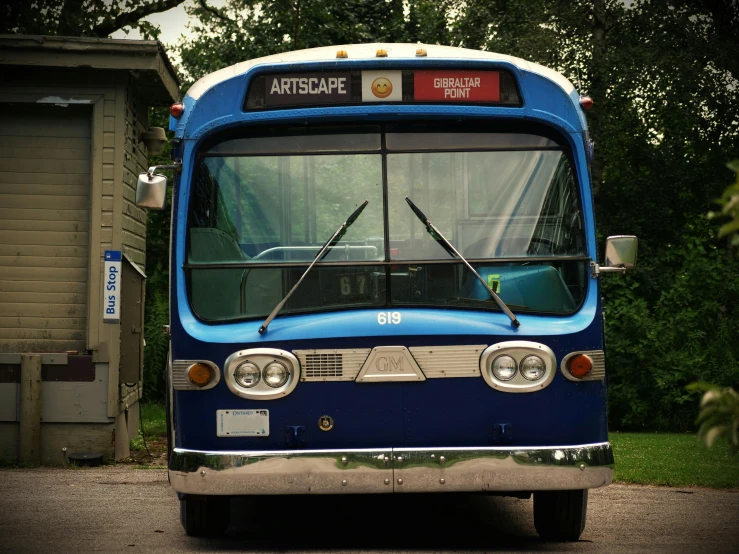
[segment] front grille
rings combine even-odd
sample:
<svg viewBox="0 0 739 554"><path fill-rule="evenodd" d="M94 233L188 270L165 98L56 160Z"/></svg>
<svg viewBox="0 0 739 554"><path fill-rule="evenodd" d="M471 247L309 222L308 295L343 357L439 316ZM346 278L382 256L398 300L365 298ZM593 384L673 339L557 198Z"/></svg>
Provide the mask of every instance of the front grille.
<svg viewBox="0 0 739 554"><path fill-rule="evenodd" d="M300 361L302 372L301 381L349 381L355 379L362 365L370 353L370 349L329 349L325 350L297 350L293 351Z"/></svg>
<svg viewBox="0 0 739 554"><path fill-rule="evenodd" d="M487 345L411 347L410 352L427 378L476 377L480 377L480 358Z"/></svg>
<svg viewBox="0 0 739 554"><path fill-rule="evenodd" d="M314 377L341 377L343 374L343 354L331 353L323 354L309 354L305 356L306 360L304 374L305 378Z"/></svg>

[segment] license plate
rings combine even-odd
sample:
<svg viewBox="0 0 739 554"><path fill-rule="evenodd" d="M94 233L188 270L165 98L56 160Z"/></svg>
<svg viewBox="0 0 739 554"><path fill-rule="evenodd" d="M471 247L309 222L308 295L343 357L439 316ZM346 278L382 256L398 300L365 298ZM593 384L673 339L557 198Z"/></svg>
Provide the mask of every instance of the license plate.
<svg viewBox="0 0 739 554"><path fill-rule="evenodd" d="M217 437L246 436L269 436L269 410L217 410Z"/></svg>

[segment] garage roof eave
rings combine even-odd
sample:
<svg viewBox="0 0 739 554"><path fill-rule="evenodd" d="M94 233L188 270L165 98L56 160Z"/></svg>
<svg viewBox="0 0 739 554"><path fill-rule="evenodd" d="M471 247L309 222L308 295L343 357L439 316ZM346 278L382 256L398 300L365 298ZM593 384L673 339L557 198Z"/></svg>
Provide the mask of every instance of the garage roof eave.
<svg viewBox="0 0 739 554"><path fill-rule="evenodd" d="M162 44L158 41L109 39L85 37L69 37L34 35L0 35L0 66L14 66L86 68L128 71L136 86L144 88L153 94L149 99L157 104L168 105L178 99L180 82Z"/></svg>

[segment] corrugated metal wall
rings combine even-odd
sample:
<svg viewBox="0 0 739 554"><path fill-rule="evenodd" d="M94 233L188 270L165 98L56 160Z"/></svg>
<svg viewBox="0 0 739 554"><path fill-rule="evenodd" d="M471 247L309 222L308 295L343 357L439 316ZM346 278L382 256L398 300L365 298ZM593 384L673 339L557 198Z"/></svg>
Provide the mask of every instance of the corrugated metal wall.
<svg viewBox="0 0 739 554"><path fill-rule="evenodd" d="M0 104L0 352L46 351L85 350L89 254L91 123L89 107L70 105L66 107L33 104Z"/></svg>

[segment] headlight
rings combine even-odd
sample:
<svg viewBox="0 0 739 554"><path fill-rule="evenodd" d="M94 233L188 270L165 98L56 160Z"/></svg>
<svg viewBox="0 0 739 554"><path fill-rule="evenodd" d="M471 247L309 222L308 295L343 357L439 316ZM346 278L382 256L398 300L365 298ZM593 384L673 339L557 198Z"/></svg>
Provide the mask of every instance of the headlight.
<svg viewBox="0 0 739 554"><path fill-rule="evenodd" d="M492 364L492 374L498 379L502 381L507 381L512 379L515 375L517 371L517 363L511 356L503 355L496 357Z"/></svg>
<svg viewBox="0 0 739 554"><path fill-rule="evenodd" d="M237 384L246 388L251 388L255 386L259 383L261 377L261 373L258 366L251 362L247 361L239 365L234 372L234 378Z"/></svg>
<svg viewBox="0 0 739 554"><path fill-rule="evenodd" d="M539 356L533 355L528 355L521 362L521 375L526 379L530 381L535 381L540 379L544 376L545 370L545 363Z"/></svg>
<svg viewBox="0 0 739 554"><path fill-rule="evenodd" d="M265 367L263 376L266 384L271 387L278 388L284 385L287 381L289 377L289 372L286 366L279 362L273 361Z"/></svg>

